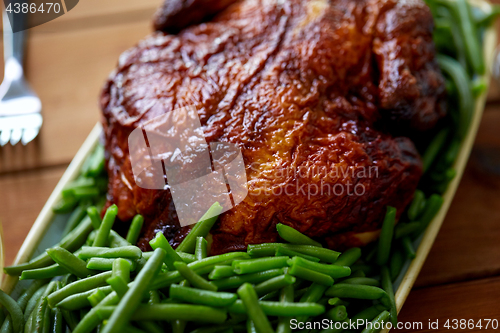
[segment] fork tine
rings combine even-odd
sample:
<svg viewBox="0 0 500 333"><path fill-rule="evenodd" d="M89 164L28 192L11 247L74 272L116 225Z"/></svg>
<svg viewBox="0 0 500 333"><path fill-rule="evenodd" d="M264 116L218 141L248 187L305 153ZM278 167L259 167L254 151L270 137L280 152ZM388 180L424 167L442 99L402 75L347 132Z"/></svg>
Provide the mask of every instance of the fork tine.
<svg viewBox="0 0 500 333"><path fill-rule="evenodd" d="M21 141L23 145L27 145L30 142L37 136L39 132L39 128L25 128L23 134Z"/></svg>
<svg viewBox="0 0 500 333"><path fill-rule="evenodd" d="M0 146L4 146L10 141L10 137L11 129L9 128L4 128L1 133L0 136Z"/></svg>
<svg viewBox="0 0 500 333"><path fill-rule="evenodd" d="M19 142L20 141L23 134L23 129L21 128L14 128L12 131L10 141L11 145L13 146Z"/></svg>

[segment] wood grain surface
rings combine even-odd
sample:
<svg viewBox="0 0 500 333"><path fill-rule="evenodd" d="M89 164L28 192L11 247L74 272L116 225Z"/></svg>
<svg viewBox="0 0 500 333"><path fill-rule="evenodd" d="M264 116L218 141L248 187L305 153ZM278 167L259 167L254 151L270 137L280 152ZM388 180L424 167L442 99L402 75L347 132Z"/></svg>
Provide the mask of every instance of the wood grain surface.
<svg viewBox="0 0 500 333"><path fill-rule="evenodd" d="M11 263L33 222L70 161L100 116L98 102L100 88L117 61L120 54L151 31L150 17L161 0L82 0L74 9L60 18L32 30L28 45L26 73L30 82L43 102L44 125L39 138L27 146L5 147L0 149L0 220L3 226L6 264ZM404 306L400 316L402 322L423 322L424 330L398 330L402 332L440 332L449 331L442 326L447 319L500 319L500 219L500 91L494 84L489 93L489 100L468 166L446 219L412 292ZM440 321L439 329L427 330L428 319Z"/></svg>

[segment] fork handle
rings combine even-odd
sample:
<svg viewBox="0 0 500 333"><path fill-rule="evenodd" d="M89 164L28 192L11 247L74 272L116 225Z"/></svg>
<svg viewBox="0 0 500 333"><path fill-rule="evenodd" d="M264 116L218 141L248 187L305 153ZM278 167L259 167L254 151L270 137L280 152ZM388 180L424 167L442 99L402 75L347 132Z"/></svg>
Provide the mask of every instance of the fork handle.
<svg viewBox="0 0 500 333"><path fill-rule="evenodd" d="M7 13L4 9L3 15L4 47L4 56L5 62L12 58L16 59L19 64L23 66L25 43L26 31L22 29L25 27L26 20L27 18L27 14L20 13L16 14L12 14L11 17L14 21L15 30L19 31L14 33L10 24L9 18Z"/></svg>

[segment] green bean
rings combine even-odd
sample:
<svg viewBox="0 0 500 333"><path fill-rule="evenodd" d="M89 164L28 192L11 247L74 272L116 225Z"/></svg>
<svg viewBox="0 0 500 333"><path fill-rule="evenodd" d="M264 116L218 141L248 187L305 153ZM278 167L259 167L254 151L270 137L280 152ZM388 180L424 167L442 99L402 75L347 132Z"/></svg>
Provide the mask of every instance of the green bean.
<svg viewBox="0 0 500 333"><path fill-rule="evenodd" d="M321 299L327 288L326 286L316 283L312 283L307 289L304 295L300 298L300 302L311 303L315 303L319 301Z"/></svg>
<svg viewBox="0 0 500 333"><path fill-rule="evenodd" d="M407 257L411 259L415 258L416 256L415 249L414 251L413 245L411 239L407 236L406 236L401 239L401 243L404 251Z"/></svg>
<svg viewBox="0 0 500 333"><path fill-rule="evenodd" d="M105 151L103 146L101 145L97 145L92 155L84 174L88 176L96 176L100 174L104 169L105 163Z"/></svg>
<svg viewBox="0 0 500 333"><path fill-rule="evenodd" d="M388 319L390 315L388 311L385 310L382 312L375 318L369 323L368 323L366 328L361 332L363 333L372 333L379 332L382 324Z"/></svg>
<svg viewBox="0 0 500 333"><path fill-rule="evenodd" d="M115 275L106 280L106 281L113 289L118 295L121 299L129 289L129 288L126 281L124 280L122 276L116 275Z"/></svg>
<svg viewBox="0 0 500 333"><path fill-rule="evenodd" d="M380 283L378 280L372 278L362 277L351 277L353 278L349 278L342 281L342 283L347 284L353 284L366 285L379 287Z"/></svg>
<svg viewBox="0 0 500 333"><path fill-rule="evenodd" d="M271 316L291 317L304 316L317 316L323 314L325 311L325 306L315 303L306 303L302 302L298 303L287 303L267 301L257 301L264 314ZM229 313L242 314L247 314L248 308L243 304L242 300L236 300L232 305L227 308Z"/></svg>
<svg viewBox="0 0 500 333"><path fill-rule="evenodd" d="M38 306L35 310L34 320L33 323L35 332L44 332L44 327L43 329L46 313L46 311L48 307L47 304L47 300L46 298L42 298Z"/></svg>
<svg viewBox="0 0 500 333"><path fill-rule="evenodd" d="M404 264L404 258L402 253L399 249L394 251L393 252L390 262L390 270L391 280L394 281L399 275L401 271Z"/></svg>
<svg viewBox="0 0 500 333"><path fill-rule="evenodd" d="M334 281L331 276L312 270L299 265L294 263L288 272L289 274L303 279L321 284L321 285L330 286L334 283Z"/></svg>
<svg viewBox="0 0 500 333"><path fill-rule="evenodd" d="M111 229L113 225L118 212L118 207L114 204L107 209L102 222L99 228L94 241L93 246L96 247L101 247L106 245Z"/></svg>
<svg viewBox="0 0 500 333"><path fill-rule="evenodd" d="M150 297L148 303L149 304L156 304L160 303L160 296L158 291L154 290L150 290L149 293Z"/></svg>
<svg viewBox="0 0 500 333"><path fill-rule="evenodd" d="M307 255L284 247L280 246L276 248L275 256L283 256L294 257L296 256L301 257L310 261L317 262L321 261L320 260L320 259L316 257Z"/></svg>
<svg viewBox="0 0 500 333"><path fill-rule="evenodd" d="M72 311L68 311L63 309L61 309L61 313L64 320L64 321L69 328L71 332L75 332L74 331L78 324L80 320L80 319L76 313L77 312Z"/></svg>
<svg viewBox="0 0 500 333"><path fill-rule="evenodd" d="M449 134L449 128L444 128L438 132L429 144L422 156L423 171L425 172L428 171L432 164L435 160L439 153L443 148L445 144Z"/></svg>
<svg viewBox="0 0 500 333"><path fill-rule="evenodd" d="M382 298L387 296L386 292L382 289L377 287L365 285L357 285L353 284L337 283L326 290L325 295L331 297L348 298L361 299L374 300Z"/></svg>
<svg viewBox="0 0 500 333"><path fill-rule="evenodd" d="M420 219L421 226L420 229L415 232L415 236L417 236L425 230L430 223L441 207L443 203L443 198L438 195L434 194L429 197L426 203L424 210Z"/></svg>
<svg viewBox="0 0 500 333"><path fill-rule="evenodd" d="M383 266L382 268L381 266L381 283L382 287L385 291L388 299L389 300L391 321L394 327L396 327L397 323L397 307L396 307L394 294L393 287L389 271L387 267Z"/></svg>
<svg viewBox="0 0 500 333"><path fill-rule="evenodd" d="M282 247L288 249L315 257L319 258L322 261L330 263L334 263L337 259L339 257L340 253L329 249L316 247L315 246L307 245L286 244L280 243L264 243L262 244L250 244L247 248L247 252L252 258L257 257L269 257L274 255L278 247Z"/></svg>
<svg viewBox="0 0 500 333"><path fill-rule="evenodd" d="M64 268L57 264L53 264L53 265L41 268L33 269L29 270L25 270L21 273L20 280L37 279L46 279L55 277L63 275L68 273L68 270Z"/></svg>
<svg viewBox="0 0 500 333"><path fill-rule="evenodd" d="M132 286L121 299L115 311L108 321L102 332L105 333L120 332L127 323L134 312L137 314L138 309L142 296L146 290L150 289L150 284L158 273L160 269L166 253L163 249L159 248L154 251L153 256L148 260L144 268L138 274Z"/></svg>
<svg viewBox="0 0 500 333"><path fill-rule="evenodd" d="M112 274L112 272L104 272L99 274L83 279L77 281L69 284L58 290L52 293L47 297L49 306L52 308L58 303L67 297L74 294L84 292L89 290L95 288L105 285L106 281Z"/></svg>
<svg viewBox="0 0 500 333"><path fill-rule="evenodd" d="M176 261L178 262L174 262L174 266L179 272L189 283L197 288L207 290L213 291L217 291L217 286L211 282L208 281L199 275L194 271L190 268L189 268L187 264L181 261Z"/></svg>
<svg viewBox="0 0 500 333"><path fill-rule="evenodd" d="M98 230L102 222L100 215L96 207L94 206L92 206L87 208L87 214L89 217L92 223L93 228L96 230Z"/></svg>
<svg viewBox="0 0 500 333"><path fill-rule="evenodd" d="M479 74L484 74L485 70L484 58L482 53L482 49L479 40L477 30L471 19L467 2L464 0L459 0L449 4L453 12L456 16L456 21L459 22L465 46L466 55L473 69Z"/></svg>
<svg viewBox="0 0 500 333"><path fill-rule="evenodd" d="M84 278L92 274L91 270L87 269L86 263L64 248L58 247L47 249L48 255L60 266L66 270L63 274L69 272L81 278Z"/></svg>
<svg viewBox="0 0 500 333"><path fill-rule="evenodd" d="M213 284L217 286L218 290L223 290L236 288L245 283L250 283L257 284L268 280L269 279L283 274L283 269L273 269L266 271L260 272L244 275L235 276L223 279L212 281L212 285Z"/></svg>
<svg viewBox="0 0 500 333"><path fill-rule="evenodd" d="M457 156L460 151L461 145L462 143L460 139L455 137L450 144L445 153L444 157L444 161L445 165L452 165L455 161ZM422 208L425 207L425 203Z"/></svg>
<svg viewBox="0 0 500 333"><path fill-rule="evenodd" d="M193 227L189 233L179 245L175 251L181 251L189 253L193 253L195 249L195 244L197 236L206 237L210 230L217 220L219 215L222 211L223 207L217 202L215 202Z"/></svg>
<svg viewBox="0 0 500 333"><path fill-rule="evenodd" d="M208 276L208 278L212 280L216 280L228 277L234 276L235 274L234 270L233 270L232 266L223 266L216 265L213 269Z"/></svg>
<svg viewBox="0 0 500 333"><path fill-rule="evenodd" d="M195 252L195 256L198 261L207 257L207 242L205 238L200 236L196 238Z"/></svg>
<svg viewBox="0 0 500 333"><path fill-rule="evenodd" d="M56 203L52 209L54 213L59 214L61 214L70 213L78 203L78 201L75 197L71 195L72 196L62 196L60 200Z"/></svg>
<svg viewBox="0 0 500 333"><path fill-rule="evenodd" d="M176 253L180 256L182 260L188 264L197 260L195 256L192 254L187 253L180 251L176 251Z"/></svg>
<svg viewBox="0 0 500 333"><path fill-rule="evenodd" d="M347 266L343 266L328 264L316 263L300 257L294 257L287 262L290 266L294 265L298 265L305 268L321 273L331 276L333 278L340 278L348 276L351 274L351 269Z"/></svg>
<svg viewBox="0 0 500 333"><path fill-rule="evenodd" d="M113 262L115 261L115 258L103 258L93 257L95 258L90 258L87 262L87 268L93 270L97 270L102 271L111 270L113 266ZM136 269L137 265L136 261L132 261L128 259L123 259L128 262L130 266L130 270L133 271Z"/></svg>
<svg viewBox="0 0 500 333"><path fill-rule="evenodd" d="M125 283L129 283L130 281L130 275L131 265L128 260L122 258L118 258L114 260L113 265L112 272L113 276L118 276L122 278Z"/></svg>
<svg viewBox="0 0 500 333"><path fill-rule="evenodd" d="M351 248L341 253L337 260L333 263L336 265L341 266L350 266L354 264L361 256L361 249L356 247L355 248Z"/></svg>
<svg viewBox="0 0 500 333"><path fill-rule="evenodd" d="M117 304L121 300L115 292L111 293L104 299L95 307L91 309L88 313L83 316L76 326L72 331L72 333L89 333L93 331L97 327L101 321L99 314L99 309L109 306Z"/></svg>
<svg viewBox="0 0 500 333"><path fill-rule="evenodd" d="M93 247L83 246L80 251L78 255L79 259L85 260L96 257L101 258L117 258L138 259L142 257L142 251L138 247L130 245L130 246L117 247L113 248L103 247Z"/></svg>
<svg viewBox="0 0 500 333"><path fill-rule="evenodd" d="M56 307L69 311L78 310L91 305L89 301L88 302L88 297L98 290L102 291L106 296L112 292L112 286L104 286L102 287L94 288L87 291L82 292L73 294L65 298L56 304Z"/></svg>
<svg viewBox="0 0 500 333"><path fill-rule="evenodd" d="M255 291L252 286L248 283L244 283L238 288L237 292L241 300L244 307L244 313L246 312L255 325L256 328L259 333L273 333L273 329L267 317L264 313L258 301Z"/></svg>
<svg viewBox="0 0 500 333"><path fill-rule="evenodd" d="M325 317L336 322L343 321L347 318L347 314L346 307L343 305L339 305L337 306L336 306L332 309L326 312Z"/></svg>
<svg viewBox="0 0 500 333"><path fill-rule="evenodd" d="M237 295L233 293L223 292L216 292L205 290L201 290L172 284L170 287L170 291L169 295L175 300L191 303L205 305L215 307L223 307L231 305L237 299Z"/></svg>
<svg viewBox="0 0 500 333"><path fill-rule="evenodd" d="M133 219L129 228L126 238L127 241L132 244L136 244L138 239L144 222L144 218L140 215L138 213Z"/></svg>
<svg viewBox="0 0 500 333"><path fill-rule="evenodd" d="M296 278L288 274L284 274L270 279L266 281L262 282L254 287L256 293L259 297L269 293L276 290L284 288L285 286L294 284L296 282Z"/></svg>
<svg viewBox="0 0 500 333"><path fill-rule="evenodd" d="M443 8L441 8L439 22L441 30L447 30L448 37L446 36L447 40L443 41L438 41L442 44L446 44L448 48L448 53L455 54L458 61L464 68L469 68L467 61L465 46L460 28L458 23L453 21L454 19L450 12ZM445 90L451 94L456 92L454 88L450 89L447 85ZM447 53L445 50L442 54L443 53Z"/></svg>
<svg viewBox="0 0 500 333"><path fill-rule="evenodd" d="M131 244L117 233L116 231L112 230L110 230L108 238L109 246L109 247L114 248L129 246L133 245Z"/></svg>
<svg viewBox="0 0 500 333"><path fill-rule="evenodd" d="M405 223L399 223L395 226L394 237L395 239L399 239L405 236L413 234L418 230L420 229L421 224L418 220L413 222Z"/></svg>
<svg viewBox="0 0 500 333"><path fill-rule="evenodd" d="M232 263L233 270L237 274L249 274L277 268L281 268L287 266L287 262L289 257L284 256L282 257L276 257L262 258L246 260L237 260Z"/></svg>
<svg viewBox="0 0 500 333"><path fill-rule="evenodd" d="M94 307L102 301L107 295L106 293L99 289L98 289L95 291L90 295L87 298L91 306Z"/></svg>
<svg viewBox="0 0 500 333"><path fill-rule="evenodd" d="M187 323L186 321L180 320L175 320L171 322L172 329L172 333L183 333L186 327ZM190 285L188 281L184 280L180 282L178 286L188 288ZM172 295L172 291L169 291L169 295L172 302L175 302L175 298Z"/></svg>
<svg viewBox="0 0 500 333"><path fill-rule="evenodd" d="M62 192L63 197L71 197L75 198L77 202L78 202L83 199L92 199L96 198L99 194L99 189L95 187L78 187L76 188L64 190Z"/></svg>
<svg viewBox="0 0 500 333"><path fill-rule="evenodd" d="M204 323L212 323L219 324L225 322L227 318L226 310L218 309L201 305L181 304L156 304L154 305L139 305L135 311L131 313L130 319L138 321L148 320L171 321L175 320L194 321ZM118 306L105 306L98 309L100 319L110 318L103 332L105 332L113 317L119 310Z"/></svg>
<svg viewBox="0 0 500 333"><path fill-rule="evenodd" d="M418 218L422 210L425 205L425 196L424 192L418 189L414 192L414 196L412 201L409 207L407 212L409 220L413 221Z"/></svg>
<svg viewBox="0 0 500 333"><path fill-rule="evenodd" d="M81 204L77 206L68 219L66 223L65 229L63 231L62 237L66 236L67 235L82 221L86 214L86 205L82 204Z"/></svg>
<svg viewBox="0 0 500 333"><path fill-rule="evenodd" d="M395 207L387 206L387 210L384 218L378 243L377 256L377 264L382 265L386 264L390 256L391 244L393 236L394 227L396 220L396 215L397 211Z"/></svg>
<svg viewBox="0 0 500 333"><path fill-rule="evenodd" d="M25 323L24 328L24 332L26 332L28 333L33 331L33 323L34 319L33 319L35 315L35 311L32 311L29 315ZM10 327L5 327L5 331L3 324L1 328L3 332L12 332L12 328L11 330ZM40 300L40 298L37 302L35 309L36 307L37 309Z"/></svg>
<svg viewBox="0 0 500 333"><path fill-rule="evenodd" d="M320 243L313 240L309 237L305 235L297 230L289 226L285 225L279 222L276 226L278 233L282 239L290 243L300 245L309 245L317 247L323 247Z"/></svg>
<svg viewBox="0 0 500 333"><path fill-rule="evenodd" d="M183 261L179 255L175 251L171 246L168 241L165 237L162 232L158 232L155 237L149 243L153 249L161 248L165 251L167 255L165 257L164 261L167 266L170 270L175 270L174 261Z"/></svg>
<svg viewBox="0 0 500 333"><path fill-rule="evenodd" d="M280 296L280 303L284 304L293 303L294 299L294 289L293 285L288 285L281 289ZM290 317L286 317L280 316L278 319L278 325L276 331L276 333L291 333Z"/></svg>
<svg viewBox="0 0 500 333"><path fill-rule="evenodd" d="M470 81L464 68L455 60L447 56L439 54L436 57L442 71L452 79L458 91L459 107L459 120L457 126L457 134L459 138L464 138L467 133L473 108L473 97L471 92Z"/></svg>
<svg viewBox="0 0 500 333"><path fill-rule="evenodd" d="M48 285L43 285L42 287L38 288L31 298L29 300L27 303L24 313L24 318L23 316L24 321L27 321L29 316L33 311L42 295L43 295ZM35 284L36 282L32 283Z"/></svg>
<svg viewBox="0 0 500 333"><path fill-rule="evenodd" d="M58 290L60 287L60 281L51 281L47 286L38 301L34 308L33 312L30 314L30 318L27 320L31 320L31 324L28 324L28 326L31 326L32 330L41 331L43 327L44 318L46 313L45 311L47 308L47 296L56 289Z"/></svg>
<svg viewBox="0 0 500 333"><path fill-rule="evenodd" d="M52 312L52 318L51 322L52 326L50 331L54 333L63 333L64 329L64 321L62 313L60 309L56 308L51 310L51 314Z"/></svg>
<svg viewBox="0 0 500 333"><path fill-rule="evenodd" d="M63 238L59 244L59 247L67 249L69 251L75 251L82 246L85 242L88 235L92 230L92 226L89 218L85 218L74 230L72 230L69 234ZM5 273L11 275L21 275L22 271L30 269L34 269L38 268L45 267L54 263L54 262L46 252L33 259L29 262L14 266L6 267L4 269Z"/></svg>
<svg viewBox="0 0 500 333"><path fill-rule="evenodd" d="M349 303L337 297L332 298L328 299L327 303L332 306L343 305L347 306Z"/></svg>
<svg viewBox="0 0 500 333"><path fill-rule="evenodd" d="M227 265L231 264L234 260L242 260L250 258L247 253L241 252L233 252L220 255L208 257L188 264L188 266L199 274L205 274L203 273L199 273L203 270L210 268L207 273L211 271L215 265Z"/></svg>

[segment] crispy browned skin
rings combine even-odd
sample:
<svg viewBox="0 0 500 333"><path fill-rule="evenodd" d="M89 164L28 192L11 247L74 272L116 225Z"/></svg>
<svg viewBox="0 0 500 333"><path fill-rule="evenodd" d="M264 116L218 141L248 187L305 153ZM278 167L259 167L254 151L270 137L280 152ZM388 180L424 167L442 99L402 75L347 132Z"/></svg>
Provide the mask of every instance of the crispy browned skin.
<svg viewBox="0 0 500 333"><path fill-rule="evenodd" d="M115 72L110 76L101 96L110 181L108 203L118 204L120 220L129 221L137 212L144 215L146 224L140 244L144 249L156 231L163 231L173 244L178 243L189 229L179 228L169 191L144 190L135 185L128 156L127 137L134 128L164 112L190 105L198 108L207 141L228 141L241 146L246 167L250 195L238 206L223 214L213 230L212 253L243 249L247 244L277 241L276 222L287 224L312 237L325 240L330 247L339 249L361 243L355 234L379 229L387 205L395 206L400 213L409 202L421 175L421 162L413 143L405 137L394 137L378 128L380 123L392 122L401 128L420 130L431 128L444 113L442 104L444 89L443 79L436 64L431 36L433 25L431 14L422 1L335 0L331 1L268 0L264 1L240 1L226 8L211 21L185 28L175 35L158 32L148 37L123 55ZM171 10L157 27L171 31L183 19ZM349 183L352 188L363 189L363 195L348 195ZM188 23L199 23L203 18L187 18ZM332 190L328 194L324 183Z"/></svg>

